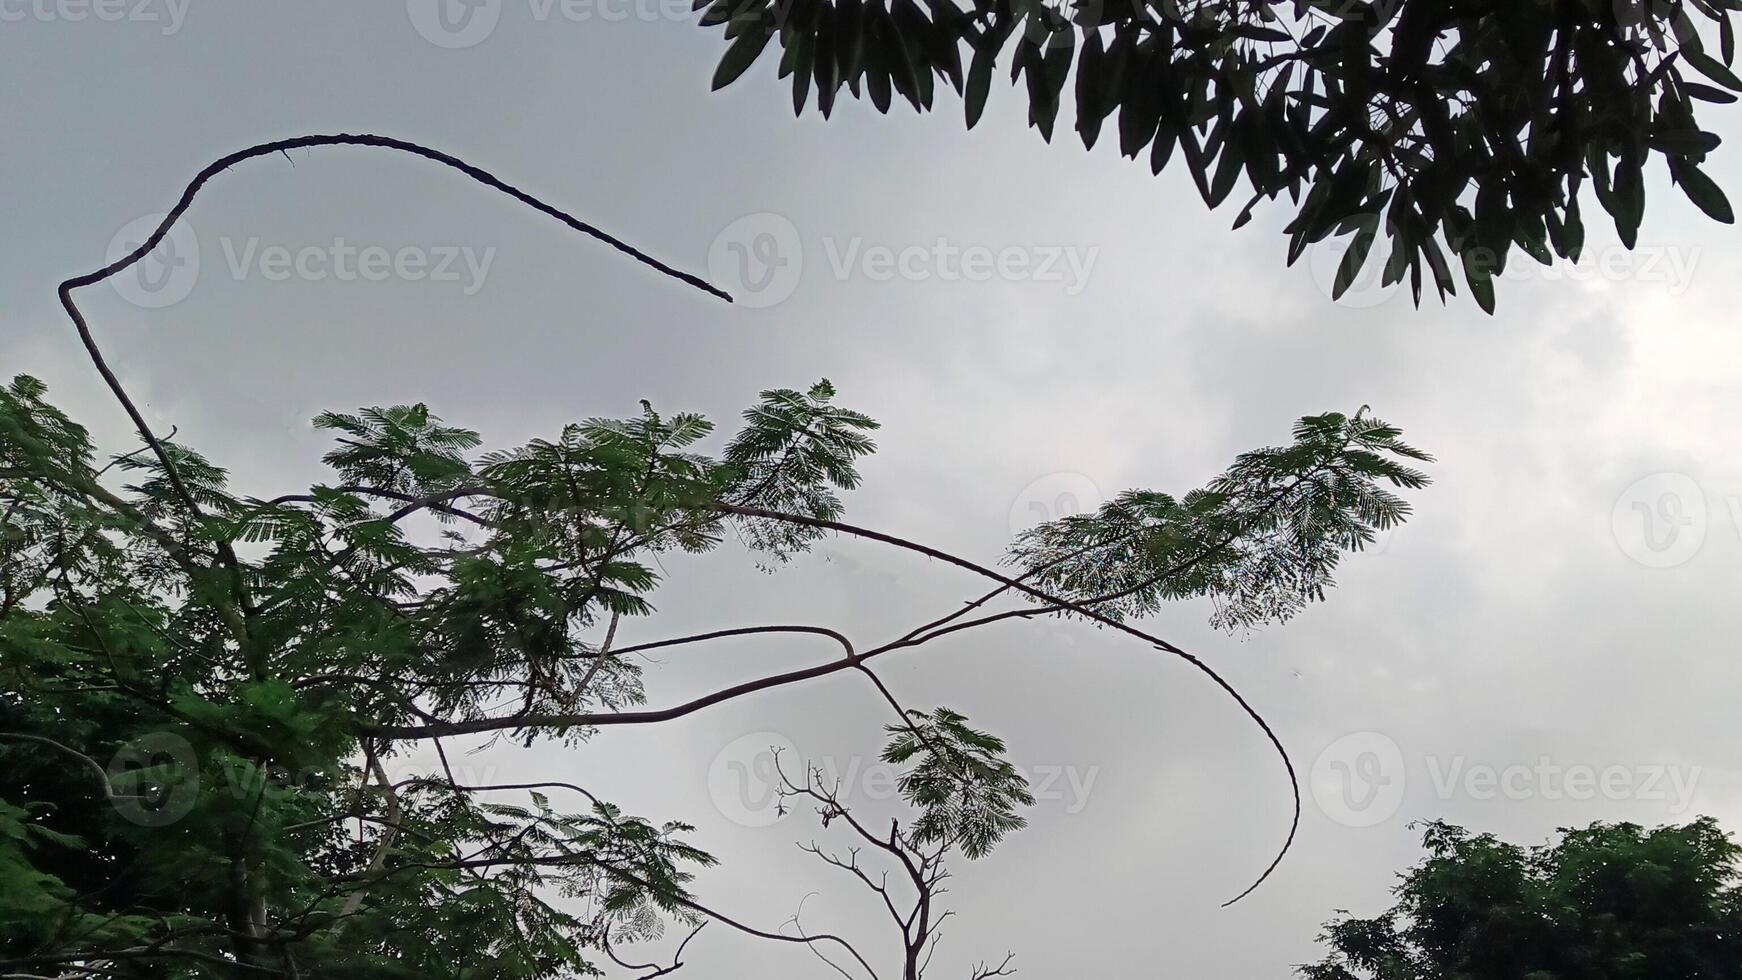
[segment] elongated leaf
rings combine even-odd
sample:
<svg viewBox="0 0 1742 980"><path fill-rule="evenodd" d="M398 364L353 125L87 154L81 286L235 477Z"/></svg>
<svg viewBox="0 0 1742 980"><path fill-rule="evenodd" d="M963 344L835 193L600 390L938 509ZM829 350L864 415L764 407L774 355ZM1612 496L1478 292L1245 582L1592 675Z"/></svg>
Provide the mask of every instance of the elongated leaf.
<svg viewBox="0 0 1742 980"><path fill-rule="evenodd" d="M995 65L996 49L990 45L982 45L976 49L971 62L964 98L964 102L967 128L972 129L979 120L983 112L988 95Z"/></svg>
<svg viewBox="0 0 1742 980"><path fill-rule="evenodd" d="M735 80L747 70L765 48L772 36L771 32L759 27L752 27L737 37L722 58L713 76L712 89L719 90Z"/></svg>
<svg viewBox="0 0 1742 980"><path fill-rule="evenodd" d="M1690 161L1672 160L1671 167L1672 173L1688 198L1711 218L1726 224L1733 224L1735 220L1734 211L1725 194L1714 181Z"/></svg>

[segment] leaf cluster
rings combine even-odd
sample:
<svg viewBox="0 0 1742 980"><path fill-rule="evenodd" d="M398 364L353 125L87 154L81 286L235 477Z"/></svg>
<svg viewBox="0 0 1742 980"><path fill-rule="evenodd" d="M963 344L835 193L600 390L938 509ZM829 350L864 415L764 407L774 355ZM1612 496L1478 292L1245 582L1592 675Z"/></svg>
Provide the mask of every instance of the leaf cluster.
<svg viewBox="0 0 1742 980"><path fill-rule="evenodd" d="M1426 980L1448 976L1478 980L1644 980L1661 977L1742 978L1742 892L1737 886L1741 848L1708 817L1687 824L1648 830L1634 824L1599 824L1563 832L1549 845L1525 848L1438 821L1423 830L1427 857L1404 874L1394 908L1371 920L1346 916L1329 923L1321 940L1330 950L1322 962L1299 969L1302 980Z"/></svg>
<svg viewBox="0 0 1742 980"><path fill-rule="evenodd" d="M1166 601L1206 596L1217 604L1213 622L1230 629L1287 621L1311 602L1322 600L1344 552L1359 551L1407 518L1411 506L1393 490L1425 487L1429 478L1410 464L1432 458L1401 441L1401 431L1362 412L1351 416L1335 413L1301 419L1292 445L1243 453L1230 469L1207 486L1179 498L1148 490L1127 491L1094 512L1063 517L1026 531L1013 543L1008 559L1031 583L1113 618L1148 615Z"/></svg>
<svg viewBox="0 0 1742 980"><path fill-rule="evenodd" d="M729 44L713 77L716 89L740 77L773 40L778 40L780 77L791 78L794 110L802 112L813 89L822 115L829 116L843 88L886 112L896 96L926 112L943 86L961 95L970 128L979 120L1001 63L1027 98L1029 123L1050 141L1063 104L1074 104L1076 132L1090 148L1111 122L1122 155L1144 159L1157 175L1178 159L1210 208L1241 197L1238 228L1260 203L1288 196L1290 265L1315 244L1336 236L1348 239L1334 293L1351 286L1380 241L1389 242L1383 284L1408 282L1418 304L1427 285L1443 300L1463 285L1486 311L1495 309L1494 281L1517 250L1538 263L1579 259L1586 237L1581 198L1587 186L1630 248L1644 219L1647 165L1660 162L1685 195L1715 221L1733 223L1733 207L1703 166L1720 139L1700 123L1701 105L1733 103L1742 89L1735 67L1735 0L830 0L695 0L703 26L722 26Z"/></svg>

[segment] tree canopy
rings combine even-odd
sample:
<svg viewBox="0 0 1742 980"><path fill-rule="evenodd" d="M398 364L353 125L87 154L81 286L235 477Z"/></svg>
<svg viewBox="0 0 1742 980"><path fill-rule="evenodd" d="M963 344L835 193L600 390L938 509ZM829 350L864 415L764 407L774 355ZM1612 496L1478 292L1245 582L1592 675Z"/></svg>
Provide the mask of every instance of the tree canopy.
<svg viewBox="0 0 1742 980"><path fill-rule="evenodd" d="M1386 487L1424 484L1396 430L1361 413L1303 419L1291 445L1244 454L1226 476L1178 500L1144 492L1031 531L1012 549L1013 576L949 557L994 582L990 594L871 648L826 627L767 625L632 643L619 636L654 615L660 553L715 551L731 535L776 563L837 532L949 558L945 553L837 521L876 423L836 404L831 384L765 391L716 455L699 451L713 424L689 412L591 419L518 447L482 452L480 436L415 405L321 414L314 423L335 436L329 482L267 499L235 493L220 465L168 439L100 464L88 433L49 402L43 384L21 375L0 395L0 947L0 966L12 971L72 965L119 977L210 975L575 977L620 960L615 945L658 938L666 921L720 921L775 941L784 938L695 901L690 885L715 859L686 841L689 823L634 818L581 784L473 785L450 768L443 739L480 732L579 745L607 726L659 723L760 691L847 670L865 675L891 709L888 752L913 819L870 831L818 771L785 780L785 793L812 801L825 826L840 821L910 876L914 910L898 915L906 977L920 976L944 915L934 902L949 854L979 859L1020 826L1031 795L997 739L948 709L910 710L873 674L872 660L994 622L1056 614L1084 618L1182 654L1126 622L1162 597L1213 596L1229 624L1281 620L1323 593L1338 558L1404 518L1409 507ZM736 636L811 635L841 650L811 667L749 679L673 706L648 709L638 653ZM390 779L391 760L422 744L441 753L442 773ZM814 852L872 885L857 856ZM846 940L802 932L806 946L838 945L866 964Z"/></svg>
<svg viewBox="0 0 1742 980"><path fill-rule="evenodd" d="M729 45L713 77L716 89L738 79L777 38L780 77L791 78L794 110L802 113L814 89L816 109L829 116L842 89L886 112L898 96L919 111L932 109L940 82L962 95L968 127L978 122L1000 70L1023 87L1031 125L1050 141L1064 103L1075 105L1075 131L1092 148L1110 123L1121 152L1161 172L1177 157L1210 207L1239 199L1238 228L1261 202L1287 195L1295 214L1286 227L1290 265L1311 245L1339 235L1349 240L1333 293L1346 291L1379 243L1386 242L1384 284L1408 282L1418 304L1426 283L1443 299L1463 283L1486 311L1495 309L1494 282L1515 248L1534 261L1578 260L1586 238L1581 199L1587 185L1629 249L1635 245L1645 213L1647 167L1656 160L1696 206L1718 222L1735 220L1728 198L1701 166L1720 141L1700 123L1702 103L1734 103L1742 84L1735 73L1734 0L959 0L695 0L703 26L723 26Z"/></svg>
<svg viewBox="0 0 1742 980"><path fill-rule="evenodd" d="M1428 856L1403 876L1395 907L1376 918L1341 917L1328 925L1322 940L1331 950L1323 961L1298 971L1303 980L1630 980L1669 978L1720 980L1742 977L1742 889L1738 888L1740 847L1709 818L1649 831L1633 824L1594 824L1584 829L1564 831L1549 845L1525 848L1441 822L1428 824L1423 837Z"/></svg>
<svg viewBox="0 0 1742 980"><path fill-rule="evenodd" d="M148 240L104 268L62 283L59 295L97 369L135 425L141 446L107 453L26 374L0 389L0 970L116 977L571 978L618 971L646 980L674 972L706 923L807 949L847 976L876 978L886 957L802 922L755 925L695 898L693 882L716 859L690 842L690 822L637 818L580 782L476 783L450 764L449 745L466 735L577 748L608 727L665 723L734 699L843 672L863 677L890 713L884 759L899 768L903 814L874 830L817 767L780 768L780 789L849 843L808 849L880 896L897 932L903 980L924 976L949 912L938 901L953 858L980 859L1023 825L1032 794L998 738L949 708L913 709L880 679L873 662L995 624L1051 616L1084 621L1185 661L1228 693L1295 773L1284 746L1261 716L1202 659L1135 624L1165 600L1207 598L1230 629L1286 620L1326 594L1341 558L1407 518L1427 457L1366 409L1300 419L1288 444L1242 453L1227 472L1184 496L1129 491L1098 511L1040 525L1011 544L1004 570L841 518L878 424L839 403L831 382L765 390L722 444L703 415L655 411L577 421L548 437L497 449L419 403L319 414L313 424L333 437L327 481L268 497L235 490L225 467L152 427L107 363L73 295L147 256L207 181L238 163L292 146L355 145L399 149L459 170L688 285L710 288L484 171L433 149L385 137L343 133L258 144L202 169ZM829 534L902 550L984 580L990 591L869 645L822 624L739 624L680 637L656 633L661 554L715 554L776 568ZM810 638L833 653L805 667L748 677L678 703L649 708L640 655L729 639ZM690 929L664 962L632 963L622 947L659 939L671 922ZM405 775L398 763L433 749L440 771ZM972 967L973 980L1008 974L1009 957Z"/></svg>

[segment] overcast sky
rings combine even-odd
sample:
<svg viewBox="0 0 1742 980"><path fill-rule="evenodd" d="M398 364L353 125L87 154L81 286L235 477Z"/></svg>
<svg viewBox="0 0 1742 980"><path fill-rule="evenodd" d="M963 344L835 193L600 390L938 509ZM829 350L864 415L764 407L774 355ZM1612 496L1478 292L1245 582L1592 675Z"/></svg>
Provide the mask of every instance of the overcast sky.
<svg viewBox="0 0 1742 980"><path fill-rule="evenodd" d="M562 6L500 0L449 32L414 3L127 1L109 21L76 0L1 0L0 374L33 373L112 450L132 448L125 419L100 387L53 295L58 280L95 268L135 219L167 210L196 169L243 145L311 132L375 132L423 142L473 161L673 263L739 291L734 307L677 284L429 162L378 150L322 149L248 162L210 185L186 223L199 258L133 290L92 289L84 307L118 371L156 425L232 468L238 490L270 496L323 479L315 412L420 400L503 447L591 415L634 414L638 398L732 422L760 389L832 378L846 403L884 422L848 518L987 561L1032 517L1139 486L1179 493L1208 481L1239 451L1284 441L1295 417L1368 405L1440 459L1409 526L1345 565L1330 599L1286 626L1234 637L1210 630L1202 605L1173 607L1147 625L1214 663L1273 721L1310 786L1301 839L1272 881L1234 909L1218 908L1268 864L1289 822L1285 777L1262 737L1215 688L1183 666L1079 624L1017 624L888 660L883 675L914 706L950 705L1000 734L1045 791L1028 830L953 881L954 919L933 975L964 978L971 962L1013 950L1025 977L1281 978L1314 955L1317 927L1338 908L1375 913L1418 848L1411 820L1442 817L1527 842L1597 819L1663 823L1709 813L1742 830L1736 705L1742 556L1742 337L1734 330L1742 246L1657 179L1638 255L1622 254L1595 220L1588 267L1504 283L1498 317L1366 291L1333 305L1322 266L1285 269L1282 209L1231 233L1232 210L1207 214L1183 172L1155 178L1106 143L1086 154L1065 127L1052 147L1026 128L1023 99L1003 88L971 134L952 96L927 118L844 103L834 120L795 119L770 57L724 94L707 91L721 41L655 0ZM649 819L688 819L724 864L699 880L700 897L758 925L778 926L805 897L805 923L893 949L875 906L793 843L833 840L802 812L769 826L756 757L776 740L841 773L867 813L887 812L887 785L873 767L887 711L862 681L844 677L731 703L661 728L612 732L581 748L496 749L465 761L493 778L575 779ZM904 554L833 539L784 570L764 575L737 550L667 564L659 621L634 626L635 639L778 621L832 625L869 644L950 609L980 583ZM647 677L654 704L830 653L785 640L663 656ZM710 929L690 949L688 974L796 979L833 975L809 954ZM1726 149L1714 170L1742 187Z"/></svg>

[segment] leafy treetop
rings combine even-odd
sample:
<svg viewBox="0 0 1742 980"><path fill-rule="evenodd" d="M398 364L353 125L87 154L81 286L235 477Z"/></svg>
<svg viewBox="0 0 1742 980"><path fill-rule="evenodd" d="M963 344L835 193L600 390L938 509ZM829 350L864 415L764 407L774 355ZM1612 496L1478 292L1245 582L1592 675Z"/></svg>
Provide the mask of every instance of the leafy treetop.
<svg viewBox="0 0 1742 980"><path fill-rule="evenodd" d="M1487 980L1642 980L1671 977L1729 980L1742 976L1742 892L1737 886L1741 848L1708 817L1684 825L1647 830L1632 824L1594 824L1582 830L1567 830L1547 846L1525 848L1438 821L1425 826L1426 858L1403 875L1395 907L1374 919L1343 916L1329 924L1321 939L1331 950L1322 962L1299 969L1302 980L1424 980L1447 977Z"/></svg>
<svg viewBox="0 0 1742 980"><path fill-rule="evenodd" d="M1390 243L1382 280L1388 285L1408 280L1418 304L1426 283L1444 299L1462 283L1489 313L1495 307L1494 282L1515 248L1540 263L1579 258L1586 236L1581 200L1587 185L1630 249L1644 220L1647 165L1657 159L1696 207L1725 224L1735 220L1728 198L1701 166L1720 141L1697 118L1700 103L1734 103L1742 85L1735 72L1734 0L767 0L695 0L703 26L723 25L729 45L713 77L716 89L737 79L778 38L781 78L791 77L794 110L801 113L814 89L817 108L827 117L843 88L886 112L898 95L920 112L932 108L940 80L963 96L968 127L980 119L1001 60L1029 100L1029 123L1050 141L1063 103L1074 103L1076 132L1091 148L1111 119L1121 154L1146 157L1155 174L1179 158L1211 208L1237 196L1243 202L1234 226L1246 224L1259 202L1287 195L1295 214L1287 226L1290 265L1310 246L1336 235L1350 239L1333 291L1346 291L1381 238Z"/></svg>
<svg viewBox="0 0 1742 980"><path fill-rule="evenodd" d="M1103 511L1041 526L1012 546L1013 575L839 519L877 423L837 404L831 384L765 391L716 454L702 450L713 424L689 412L589 419L510 450L484 450L481 437L417 404L320 415L314 424L334 435L330 481L268 499L234 492L225 470L182 443L163 440L103 462L87 431L51 404L41 382L20 376L0 392L0 969L25 973L84 963L114 977L580 977L624 963L617 945L656 940L667 922L718 922L773 941L796 942L870 977L876 960L836 936L753 927L697 900L691 885L714 858L688 842L690 823L634 818L579 782L503 786L471 783L449 763L451 739L472 734L582 743L607 726L662 723L729 700L843 671L865 676L893 712L887 751L912 818L873 832L825 782L810 777L786 785L903 871L914 905L899 916L904 976L921 976L946 913L936 903L950 854L977 860L1023 824L1032 796L998 739L949 709L909 710L872 670L876 658L1004 620L1066 614L1186 655L1132 624L1167 598L1212 595L1230 627L1284 619L1323 595L1336 560L1408 513L1389 489L1426 482L1408 463L1426 458L1365 412L1303 419L1291 445L1246 454L1207 488L1179 499L1133 492ZM661 553L716 551L730 536L777 564L828 534L842 534L940 558L992 581L992 592L871 647L822 626L774 624L631 643L624 634L654 625ZM649 707L639 652L785 634L827 641L840 656L738 682L667 707ZM877 888L892 888L850 853L815 851ZM404 776L408 752L434 748L441 771ZM976 968L975 977L1002 976L1009 960Z"/></svg>
<svg viewBox="0 0 1742 980"><path fill-rule="evenodd" d="M314 423L335 435L330 481L267 499L233 491L226 471L183 443L158 437L105 360L72 293L123 271L152 251L207 181L242 161L296 148L351 144L404 151L454 169L695 288L724 294L475 166L419 144L368 134L328 134L257 144L208 164L143 244L105 267L61 283L59 296L89 355L145 444L103 463L89 433L48 401L45 385L22 375L0 389L0 970L162 980L196 976L318 978L572 978L621 969L646 980L676 972L701 926L713 921L764 940L802 945L846 977L879 976L871 958L837 935L752 926L695 899L691 882L714 859L687 841L689 823L635 818L579 783L475 784L454 769L446 745L467 734L582 743L607 726L659 724L735 699L845 671L865 677L894 714L886 757L900 766L909 819L874 832L816 771L782 786L861 842L846 854L809 848L880 895L900 932L902 980L924 975L948 911L937 906L949 856L981 857L1022 824L1031 795L997 739L948 709L907 709L870 661L994 623L1057 614L1084 619L1187 661L1233 696L1294 772L1276 733L1206 662L1132 624L1161 598L1212 595L1232 626L1282 619L1322 596L1338 559L1408 513L1389 489L1426 482L1407 462L1426 459L1364 411L1303 419L1292 447L1256 452L1182 504L1116 509L1037 531L1011 549L1016 577L939 549L840 520L876 423L836 404L832 384L766 391L717 455L702 451L713 425L692 413L588 419L513 449L483 452L480 434L445 422L423 404L321 414ZM923 555L995 583L988 593L870 648L825 625L760 624L639 642L619 640L619 628L653 620L662 553L715 551L731 535L776 564L834 533ZM639 654L732 638L825 640L839 655L784 672L752 677L663 708L647 708ZM664 965L628 962L617 945L655 940L671 920L697 923ZM389 769L417 749L434 749L440 771L399 777ZM861 846L896 864L904 894L858 861ZM971 980L1007 975L1008 959L974 967ZM553 792L585 801L573 811L551 805Z"/></svg>

